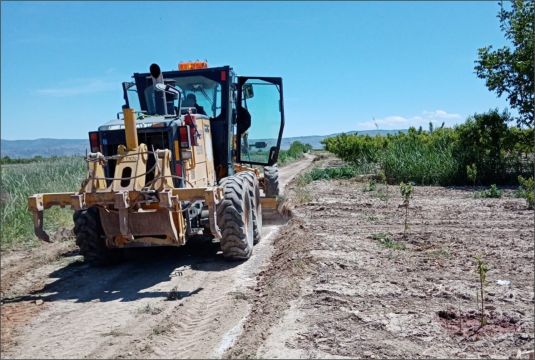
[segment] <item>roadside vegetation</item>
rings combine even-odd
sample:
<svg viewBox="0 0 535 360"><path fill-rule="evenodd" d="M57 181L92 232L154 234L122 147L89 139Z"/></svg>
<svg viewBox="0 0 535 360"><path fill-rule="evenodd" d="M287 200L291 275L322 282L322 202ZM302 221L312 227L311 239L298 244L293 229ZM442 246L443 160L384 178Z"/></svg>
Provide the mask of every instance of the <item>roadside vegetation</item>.
<svg viewBox="0 0 535 360"><path fill-rule="evenodd" d="M35 156L32 158L11 158L8 156L4 156L0 158L0 164L2 165L17 164L27 164L37 162L49 161L52 159L59 159L59 157L53 157L47 158L40 156Z"/></svg>
<svg viewBox="0 0 535 360"><path fill-rule="evenodd" d="M312 150L312 146L309 144L304 144L298 141L293 141L288 150L280 150L278 158L278 165L283 166L300 159L304 156L304 154Z"/></svg>
<svg viewBox="0 0 535 360"><path fill-rule="evenodd" d="M31 215L27 208L27 197L35 193L50 192L65 192L78 190L86 172L84 160L78 157L65 157L42 159L28 163L2 164L1 175L0 197L1 241L0 246L3 251L16 245L32 245L38 242L33 233L33 224ZM45 211L45 227L51 231L62 227L72 227L72 210L55 207Z"/></svg>
<svg viewBox="0 0 535 360"><path fill-rule="evenodd" d="M412 128L406 133L375 137L343 134L323 140L326 149L356 167L373 164L383 171L388 183L393 184L412 181L421 185L465 185L517 184L518 175L529 179L533 172L533 158L534 136L533 129L508 126L511 119L509 113L492 110L483 114L476 114L467 119L466 123L450 128L433 129L432 124L428 131Z"/></svg>

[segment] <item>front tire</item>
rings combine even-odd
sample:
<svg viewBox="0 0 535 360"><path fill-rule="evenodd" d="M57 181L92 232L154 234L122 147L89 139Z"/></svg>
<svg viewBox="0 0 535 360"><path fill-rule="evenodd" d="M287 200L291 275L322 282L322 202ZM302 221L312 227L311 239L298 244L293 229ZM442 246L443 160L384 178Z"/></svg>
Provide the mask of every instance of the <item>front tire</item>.
<svg viewBox="0 0 535 360"><path fill-rule="evenodd" d="M255 245L259 243L261 239L262 235L262 207L260 197L260 188L258 179L256 175L252 172L248 171L240 172L236 175L241 178L249 185L249 195L251 202L253 217L253 227L254 239L253 244Z"/></svg>
<svg viewBox="0 0 535 360"><path fill-rule="evenodd" d="M275 166L264 167L264 191L266 197L274 197L278 196L280 192L279 185L279 174L277 165L273 165Z"/></svg>
<svg viewBox="0 0 535 360"><path fill-rule="evenodd" d="M241 177L235 175L221 179L220 184L224 191L224 197L217 210L217 222L222 234L221 243L221 248L224 257L230 260L244 260L249 258L252 254L254 238L252 209L248 182L244 181Z"/></svg>

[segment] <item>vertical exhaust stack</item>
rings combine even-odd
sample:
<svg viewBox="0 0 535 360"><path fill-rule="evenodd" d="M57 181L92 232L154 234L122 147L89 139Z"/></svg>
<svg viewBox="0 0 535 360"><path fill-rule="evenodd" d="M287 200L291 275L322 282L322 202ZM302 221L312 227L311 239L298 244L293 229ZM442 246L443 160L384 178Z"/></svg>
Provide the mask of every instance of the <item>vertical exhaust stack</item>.
<svg viewBox="0 0 535 360"><path fill-rule="evenodd" d="M128 151L131 151L137 149L139 145L138 140L136 122L135 110L131 108L123 108L124 120L125 128L126 146Z"/></svg>
<svg viewBox="0 0 535 360"><path fill-rule="evenodd" d="M166 104L167 104L165 91L155 91L154 94L155 105L156 113L160 115L168 115L167 107ZM149 70L152 78L153 86L159 83L164 83L163 75L160 68L157 64L154 63L150 65Z"/></svg>

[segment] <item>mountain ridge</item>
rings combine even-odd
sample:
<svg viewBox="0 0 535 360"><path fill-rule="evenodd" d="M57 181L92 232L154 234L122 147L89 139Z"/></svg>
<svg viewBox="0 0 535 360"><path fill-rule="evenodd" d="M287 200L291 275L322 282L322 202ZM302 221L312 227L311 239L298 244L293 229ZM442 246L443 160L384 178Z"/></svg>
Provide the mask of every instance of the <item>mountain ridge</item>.
<svg viewBox="0 0 535 360"><path fill-rule="evenodd" d="M89 139L69 139L47 138L39 138L37 139L9 140L0 139L0 152L2 157L7 156L11 158L31 158L37 156L47 157L56 156L75 156L84 155L89 149ZM314 149L319 149L324 148L320 141L325 138L335 136L342 133L337 133L326 135L310 135L290 137L283 137L280 148L284 150L289 148L292 142L299 141L306 144L310 144ZM354 131L344 132L347 134L358 134L371 136L391 134L407 131L405 130L368 130L366 131ZM275 143L274 139L269 139L269 143Z"/></svg>

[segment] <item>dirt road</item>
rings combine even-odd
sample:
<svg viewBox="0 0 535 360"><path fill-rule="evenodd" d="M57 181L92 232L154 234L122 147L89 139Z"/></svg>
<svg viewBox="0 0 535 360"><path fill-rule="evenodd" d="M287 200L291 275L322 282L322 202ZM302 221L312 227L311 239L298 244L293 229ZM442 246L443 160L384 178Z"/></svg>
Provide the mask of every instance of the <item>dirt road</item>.
<svg viewBox="0 0 535 360"><path fill-rule="evenodd" d="M210 244L178 249L138 249L131 259L122 265L106 268L93 268L83 263L71 243L60 243L40 252L5 254L2 259L2 293L4 302L2 306L2 358L196 358L221 357L241 332L243 323L251 308L247 295L256 285L257 275L271 257L274 237L280 231L281 225L268 225L263 228L264 239L254 248L254 255L246 262L227 262L214 252ZM303 160L280 169L280 180L282 187L312 162L312 157L308 156Z"/></svg>

